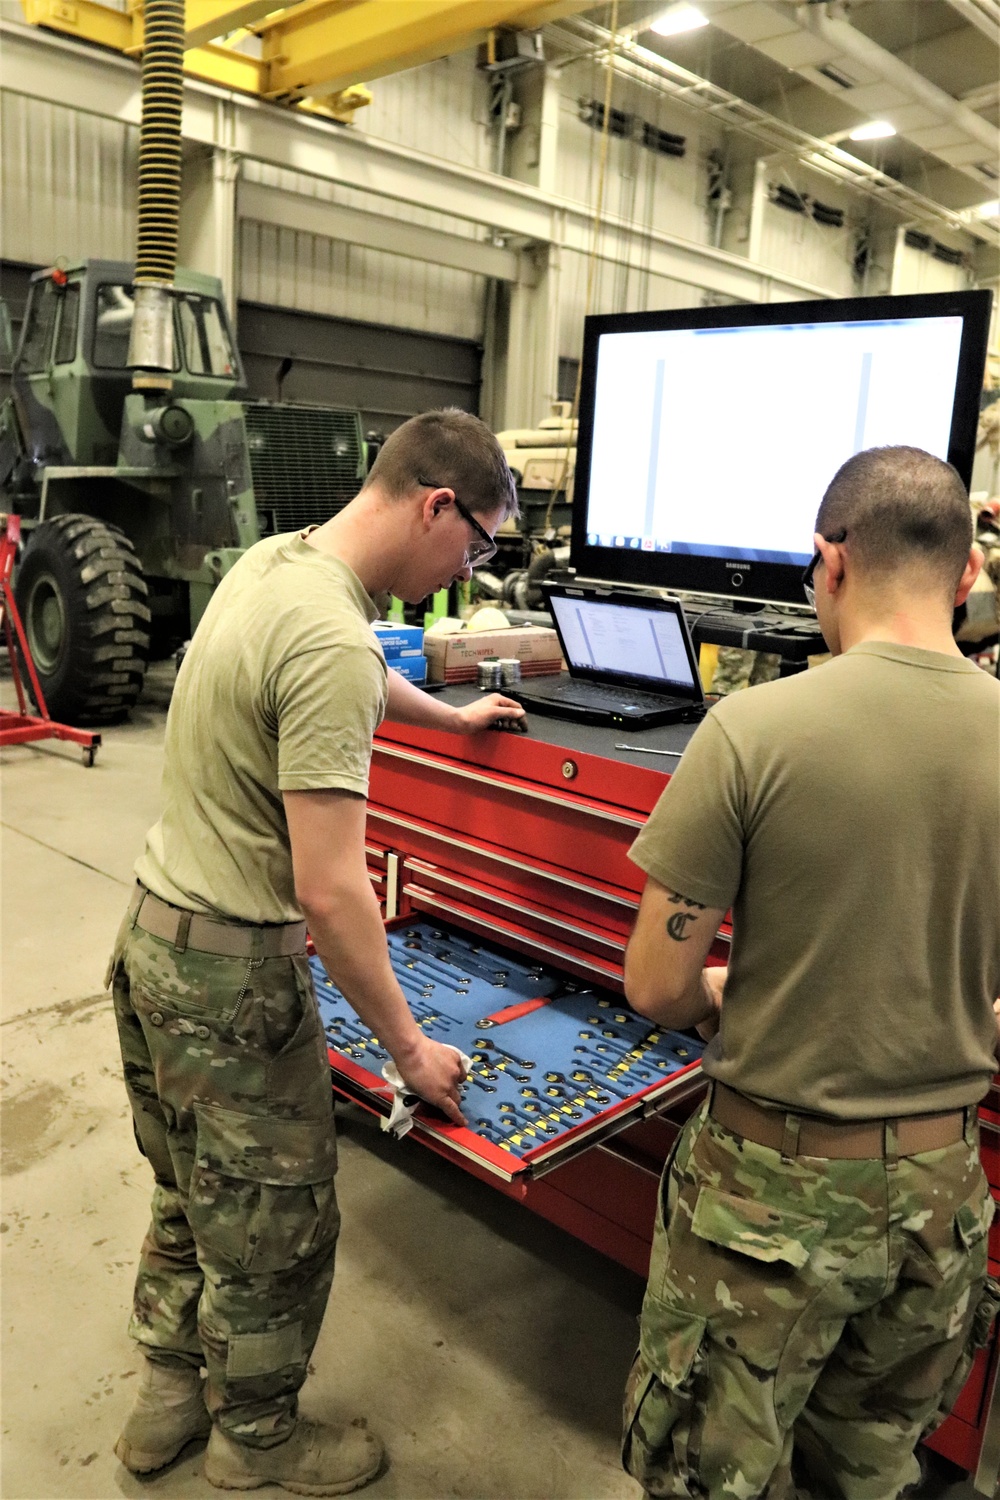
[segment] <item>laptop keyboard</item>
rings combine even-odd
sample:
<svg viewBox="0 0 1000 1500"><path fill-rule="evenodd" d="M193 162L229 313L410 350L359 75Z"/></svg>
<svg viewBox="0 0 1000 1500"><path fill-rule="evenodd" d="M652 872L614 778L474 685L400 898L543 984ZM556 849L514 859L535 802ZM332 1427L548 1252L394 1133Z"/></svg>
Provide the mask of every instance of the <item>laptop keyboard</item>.
<svg viewBox="0 0 1000 1500"><path fill-rule="evenodd" d="M561 699L567 703L604 708L617 708L624 704L643 710L656 710L685 700L630 688L569 680L569 682L557 684L546 690L546 697Z"/></svg>

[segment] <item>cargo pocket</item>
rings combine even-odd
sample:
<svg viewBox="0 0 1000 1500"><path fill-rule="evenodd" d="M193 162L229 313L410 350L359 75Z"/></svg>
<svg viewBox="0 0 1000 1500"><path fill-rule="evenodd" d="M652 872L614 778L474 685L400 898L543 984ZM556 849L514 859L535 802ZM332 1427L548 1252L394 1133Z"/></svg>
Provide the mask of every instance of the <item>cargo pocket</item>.
<svg viewBox="0 0 1000 1500"><path fill-rule="evenodd" d="M692 1222L692 1233L705 1240L763 1262L783 1262L796 1269L803 1268L823 1239L827 1225L825 1220L779 1209L768 1204L705 1186L700 1190Z"/></svg>
<svg viewBox="0 0 1000 1500"><path fill-rule="evenodd" d="M639 1346L626 1386L623 1413L622 1463L625 1469L651 1494L690 1495L689 1482L698 1480L698 1439L702 1417L696 1390L704 1359L702 1353L708 1319L668 1304L647 1291L644 1301Z"/></svg>
<svg viewBox="0 0 1000 1500"><path fill-rule="evenodd" d="M745 1334L732 1333L744 1356L760 1369L759 1386L761 1406L773 1406L773 1415L783 1427L791 1423L807 1399L816 1373L803 1346L812 1335L802 1334L802 1315L817 1296L817 1287L799 1276L822 1243L827 1229L827 1221L705 1186L701 1188L692 1219L693 1234L732 1253L732 1273L723 1289L723 1308L765 1308L768 1321L766 1347L761 1347L754 1314L739 1312L736 1320L746 1324ZM747 1258L754 1265L739 1269L739 1258ZM764 1371L774 1370L773 1386L766 1380Z"/></svg>
<svg viewBox="0 0 1000 1500"><path fill-rule="evenodd" d="M972 1312L966 1339L953 1372L943 1388L938 1408L925 1427L925 1434L932 1431L943 1422L950 1413L968 1378L977 1353L988 1344L993 1323L1000 1312L1000 1282L989 1276L977 1275L971 1290ZM985 1242L996 1211L996 1205L987 1187L979 1188L956 1213L954 1223L956 1238L969 1257L982 1258L985 1268L986 1248Z"/></svg>
<svg viewBox="0 0 1000 1500"><path fill-rule="evenodd" d="M195 1163L189 1188L188 1218L201 1254L256 1275L284 1270L334 1245L340 1224L335 1192L336 1148L332 1121L276 1119L196 1104L197 1136Z"/></svg>

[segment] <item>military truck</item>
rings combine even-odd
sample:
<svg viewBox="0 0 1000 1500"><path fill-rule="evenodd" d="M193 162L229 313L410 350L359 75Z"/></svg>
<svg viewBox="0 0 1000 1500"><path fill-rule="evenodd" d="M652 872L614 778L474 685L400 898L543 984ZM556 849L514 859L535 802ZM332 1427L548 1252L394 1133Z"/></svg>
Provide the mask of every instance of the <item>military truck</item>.
<svg viewBox="0 0 1000 1500"><path fill-rule="evenodd" d="M128 351L135 308L133 265L92 259L33 275L17 352L11 359L11 395L0 409L0 509L20 514L28 539L15 576L15 595L50 713L67 722L108 723L125 716L140 693L148 660L167 657L192 633L217 583L247 547L264 536L324 521L354 495L368 467L358 411L250 399L218 280L179 268L172 282L174 365L167 390L135 390Z"/></svg>

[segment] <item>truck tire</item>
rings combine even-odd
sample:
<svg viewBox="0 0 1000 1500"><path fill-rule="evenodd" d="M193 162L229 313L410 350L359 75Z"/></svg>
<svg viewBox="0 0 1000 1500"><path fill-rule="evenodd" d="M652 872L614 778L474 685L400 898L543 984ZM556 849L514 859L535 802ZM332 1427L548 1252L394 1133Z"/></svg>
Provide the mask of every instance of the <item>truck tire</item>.
<svg viewBox="0 0 1000 1500"><path fill-rule="evenodd" d="M18 567L14 593L48 711L54 719L73 724L105 724L124 719L142 689L148 654L150 613L147 602L148 589L132 544L120 529L83 514L70 513L43 522L33 530Z"/></svg>

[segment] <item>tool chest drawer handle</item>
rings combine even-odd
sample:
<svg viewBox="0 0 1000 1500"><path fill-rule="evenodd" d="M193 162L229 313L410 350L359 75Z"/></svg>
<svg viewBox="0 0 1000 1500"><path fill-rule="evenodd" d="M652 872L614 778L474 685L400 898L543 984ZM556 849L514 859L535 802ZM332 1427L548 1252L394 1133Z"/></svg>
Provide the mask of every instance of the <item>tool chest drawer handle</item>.
<svg viewBox="0 0 1000 1500"><path fill-rule="evenodd" d="M439 758L398 749L376 740L373 745L373 752L399 759L450 775L473 781L497 789L589 815L607 821L639 830L645 825L645 820L597 806L580 798L559 795L499 776L476 772Z"/></svg>
<svg viewBox="0 0 1000 1500"><path fill-rule="evenodd" d="M492 892L483 886L467 882L463 883L443 873L435 866L417 858L407 859L407 869L425 877L431 878L465 893L504 906L507 910L517 912L536 921L557 927L562 931L575 934L585 939L613 949L619 953L624 953L625 941L572 923L562 916L544 914L536 909L513 901L507 893L498 891Z"/></svg>
<svg viewBox="0 0 1000 1500"><path fill-rule="evenodd" d="M608 901L635 911L638 907L638 899L624 896L567 876L538 864L529 863L500 852L488 846L470 842L444 832L430 824L424 824L407 818L395 812L370 804L369 817L391 823L393 827L415 832L435 841L472 854L480 858L524 872L531 876L547 880L604 901Z"/></svg>

